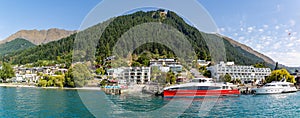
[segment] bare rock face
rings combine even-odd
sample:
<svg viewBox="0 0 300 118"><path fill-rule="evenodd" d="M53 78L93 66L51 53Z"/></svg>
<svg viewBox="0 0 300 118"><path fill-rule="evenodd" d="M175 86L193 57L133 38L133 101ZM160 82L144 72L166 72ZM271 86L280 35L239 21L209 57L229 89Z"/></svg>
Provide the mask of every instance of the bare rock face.
<svg viewBox="0 0 300 118"><path fill-rule="evenodd" d="M53 41L58 40L65 37L69 36L77 31L69 31L61 29L53 28L52 29L44 30L21 30L12 35L5 39L1 41L0 40L0 44L11 41L17 38L23 38L37 45L44 44Z"/></svg>

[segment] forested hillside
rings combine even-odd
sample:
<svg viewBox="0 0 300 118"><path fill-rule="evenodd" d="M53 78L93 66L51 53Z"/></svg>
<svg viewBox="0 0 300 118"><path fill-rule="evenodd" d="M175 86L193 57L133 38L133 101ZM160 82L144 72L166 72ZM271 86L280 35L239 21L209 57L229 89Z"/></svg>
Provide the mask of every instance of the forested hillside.
<svg viewBox="0 0 300 118"><path fill-rule="evenodd" d="M34 44L30 42L25 39L19 38L16 39L12 40L12 41L1 44L0 45L0 56L4 55L11 52L22 50L36 46Z"/></svg>
<svg viewBox="0 0 300 118"><path fill-rule="evenodd" d="M140 11L132 14L120 16L115 18L110 19L110 24L108 24L108 21L98 24L78 33L77 34L77 38L82 39L80 43L76 43L78 47L82 47L90 51L82 52L83 53L90 53L88 54L84 54L84 58L90 60L96 60L100 64L102 64L102 60L106 57L111 55L112 48L123 34L130 29L138 25L146 23L155 22L171 26L175 28L182 33L192 46L196 53L196 55L199 59L203 59L210 60L211 58L210 51L205 41L206 40L223 40L226 48L226 58L230 61L234 61L238 64L244 64L249 65L264 61L262 59L246 51L239 47L234 47L231 43L227 41L222 37L215 34L209 34L213 36L204 36L209 35L199 31L195 28L189 25L180 17L176 13L169 11L165 14L161 14L162 10L156 11L150 11L146 12ZM11 53L5 56L5 61L9 61L15 64L22 64L31 63L35 62L39 60L55 60L61 63L70 63L71 61L73 47L76 34L74 34L66 38L28 49ZM169 49L161 44L155 43L149 43L139 48L133 53L139 54L145 51L156 52L162 54L163 52L172 53ZM91 44L96 41L97 46L96 50L89 49ZM99 31L104 31L100 38ZM106 29L103 28L107 25Z"/></svg>

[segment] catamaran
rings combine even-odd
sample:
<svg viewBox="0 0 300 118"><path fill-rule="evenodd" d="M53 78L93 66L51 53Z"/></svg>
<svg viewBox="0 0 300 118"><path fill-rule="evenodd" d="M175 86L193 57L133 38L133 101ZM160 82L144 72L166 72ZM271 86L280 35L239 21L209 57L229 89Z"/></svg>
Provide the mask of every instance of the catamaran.
<svg viewBox="0 0 300 118"><path fill-rule="evenodd" d="M164 88L164 89L163 93L164 97L192 97L218 96L236 96L240 95L240 91L237 89L236 85L234 85L230 83L217 83L213 82L212 78L194 78L196 79L192 79L191 82L183 84L177 85L172 86Z"/></svg>

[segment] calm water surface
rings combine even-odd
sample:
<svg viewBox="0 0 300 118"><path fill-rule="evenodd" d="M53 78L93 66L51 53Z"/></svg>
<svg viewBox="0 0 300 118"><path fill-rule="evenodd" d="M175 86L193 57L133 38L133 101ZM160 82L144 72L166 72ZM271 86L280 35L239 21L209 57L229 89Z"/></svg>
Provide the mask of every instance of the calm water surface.
<svg viewBox="0 0 300 118"><path fill-rule="evenodd" d="M159 97L153 97L145 95L137 95L107 96L103 93L99 91L89 91L63 90L42 89L34 88L0 88L0 117L96 117L157 117L197 117L300 117L300 92L295 93L271 95L262 95L258 96L248 95L243 95L239 97L213 98L181 98L167 99ZM184 110L177 114L173 111L179 111Z"/></svg>

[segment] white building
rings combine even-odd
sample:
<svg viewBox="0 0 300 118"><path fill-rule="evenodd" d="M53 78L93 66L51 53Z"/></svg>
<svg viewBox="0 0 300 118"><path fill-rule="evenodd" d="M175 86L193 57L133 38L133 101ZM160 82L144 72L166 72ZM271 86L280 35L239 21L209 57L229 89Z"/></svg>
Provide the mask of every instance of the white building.
<svg viewBox="0 0 300 118"><path fill-rule="evenodd" d="M109 69L107 70L108 76L110 76L114 78L117 78L119 82L119 84L125 84L123 83L132 84L144 84L150 81L150 67L119 67L121 68Z"/></svg>
<svg viewBox="0 0 300 118"><path fill-rule="evenodd" d="M169 65L170 70L175 73L181 72L183 67L181 66L183 65Z"/></svg>
<svg viewBox="0 0 300 118"><path fill-rule="evenodd" d="M150 66L160 65L161 66L165 66L172 65L181 64L174 59L170 59L166 58L167 59L157 59L159 60L151 59L150 62Z"/></svg>
<svg viewBox="0 0 300 118"><path fill-rule="evenodd" d="M212 61L201 60L197 60L198 65L201 66L208 66L211 62Z"/></svg>
<svg viewBox="0 0 300 118"><path fill-rule="evenodd" d="M171 71L176 73L181 72L183 68L181 64L180 66L180 62L179 62L174 59L159 59L157 60L153 59L151 60L150 61L150 67L157 67L160 71L165 72L167 72L171 70Z"/></svg>
<svg viewBox="0 0 300 118"><path fill-rule="evenodd" d="M247 66L235 65L234 62L229 62L225 63L223 62L219 62L221 63L214 66L208 67L207 70L210 70L212 74L212 77L215 78L220 79L218 78L222 75L228 74L231 76L232 80L236 79L240 79L242 83L243 82L248 81L252 81L255 79L257 79L257 82L260 81L271 74L271 69L269 68L256 68L252 66Z"/></svg>

